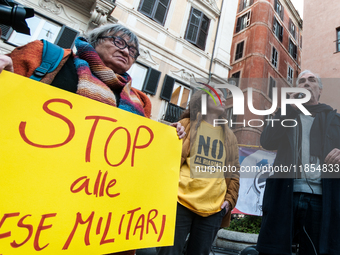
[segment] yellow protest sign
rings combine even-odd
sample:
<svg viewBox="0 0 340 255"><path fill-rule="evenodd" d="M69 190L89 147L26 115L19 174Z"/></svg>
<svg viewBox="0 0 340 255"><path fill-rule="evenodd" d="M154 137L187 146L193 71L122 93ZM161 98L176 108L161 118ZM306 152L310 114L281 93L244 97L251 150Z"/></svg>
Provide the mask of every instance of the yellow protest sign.
<svg viewBox="0 0 340 255"><path fill-rule="evenodd" d="M0 192L1 196L0 211L0 255L31 254L103 254L138 248L172 245L174 232L181 145L174 128L87 98L83 97L5 71L0 74Z"/></svg>

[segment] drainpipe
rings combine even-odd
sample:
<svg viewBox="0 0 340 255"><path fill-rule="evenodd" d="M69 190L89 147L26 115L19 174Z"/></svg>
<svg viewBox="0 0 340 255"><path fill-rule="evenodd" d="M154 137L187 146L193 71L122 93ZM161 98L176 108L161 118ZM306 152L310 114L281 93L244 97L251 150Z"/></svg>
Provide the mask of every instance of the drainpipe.
<svg viewBox="0 0 340 255"><path fill-rule="evenodd" d="M214 53L215 51L217 38L219 29L220 21L222 15L224 0L222 0L221 9L221 13L219 17L217 27L214 43L212 55L209 68L209 73L208 80L207 84L209 84L211 80L212 74L212 72L211 71L214 57Z"/></svg>

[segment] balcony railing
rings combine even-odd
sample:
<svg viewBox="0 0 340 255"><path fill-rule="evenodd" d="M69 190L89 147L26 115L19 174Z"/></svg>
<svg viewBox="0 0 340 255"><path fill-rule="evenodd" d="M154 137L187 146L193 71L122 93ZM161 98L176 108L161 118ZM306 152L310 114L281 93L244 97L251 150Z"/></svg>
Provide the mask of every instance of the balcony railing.
<svg viewBox="0 0 340 255"><path fill-rule="evenodd" d="M173 123L178 121L181 115L185 109L182 108L178 106L171 103L168 103L168 105L164 119L166 121Z"/></svg>

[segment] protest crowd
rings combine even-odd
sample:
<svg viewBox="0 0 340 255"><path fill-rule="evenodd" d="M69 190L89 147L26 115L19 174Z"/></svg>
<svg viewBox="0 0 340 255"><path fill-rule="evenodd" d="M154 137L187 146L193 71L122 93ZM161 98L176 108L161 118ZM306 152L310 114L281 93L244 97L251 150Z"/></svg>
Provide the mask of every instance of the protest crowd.
<svg viewBox="0 0 340 255"><path fill-rule="evenodd" d="M296 87L307 89L311 98L302 105L312 114L306 116L295 104L287 105L287 112L284 116L279 108L273 118L281 120L292 119L297 122L297 126L287 128L275 122L264 129L261 135L261 145L264 149L277 152L273 168L278 169L286 169L290 166L300 166L297 171L277 171L266 180L266 187L263 199L263 213L261 227L256 248L251 251L261 255L291 255L293 245L299 245L299 255L332 255L339 254L340 248L339 236L340 226L340 180L336 173L327 171L328 167L340 165L340 115L330 106L319 102L323 87L321 80L317 74L309 70L303 70L296 79ZM189 106L182 114L179 121L171 124L182 146L178 175L177 206L173 246L156 247L156 254L161 255L188 255L209 255L218 230L229 226L232 212L238 202L240 183L240 167L238 142L232 130L226 125L214 125L214 119L227 119L225 108L226 95L219 89L208 89L212 96L207 97L207 114L202 113L202 95L207 95L207 91L199 90L192 95ZM139 41L136 35L125 26L118 24L108 24L99 27L77 38L75 42L76 52L71 49L63 49L61 60L52 72L39 73L45 47L44 42L37 40L16 48L9 54L0 56L0 73L5 70L64 90L149 119L151 112L151 102L147 95L131 86L132 79L127 72L139 56ZM233 171L198 172L194 170L201 166L203 158L215 166L231 166ZM136 255L136 249L111 254ZM319 169L325 166L326 171L308 171L312 166ZM300 93L290 93L290 99L299 99ZM158 167L166 172L166 164ZM215 104L219 99L221 104Z"/></svg>

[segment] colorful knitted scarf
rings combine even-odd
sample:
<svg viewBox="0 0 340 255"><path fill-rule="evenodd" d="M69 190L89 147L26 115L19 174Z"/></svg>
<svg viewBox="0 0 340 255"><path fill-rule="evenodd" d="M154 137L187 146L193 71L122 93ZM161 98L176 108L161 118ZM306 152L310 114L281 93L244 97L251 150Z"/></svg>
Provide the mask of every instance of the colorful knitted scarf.
<svg viewBox="0 0 340 255"><path fill-rule="evenodd" d="M113 73L113 70L104 65L101 59L93 47L82 37L78 37L75 42L75 45L77 49L77 53L74 61L79 79L78 85L77 94L111 105L117 107L117 102L115 93L120 93L120 99L118 108L143 116L145 116L142 104L136 94L131 89L131 77L126 73L121 75Z"/></svg>

